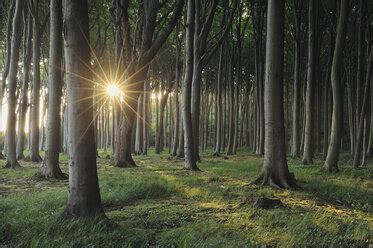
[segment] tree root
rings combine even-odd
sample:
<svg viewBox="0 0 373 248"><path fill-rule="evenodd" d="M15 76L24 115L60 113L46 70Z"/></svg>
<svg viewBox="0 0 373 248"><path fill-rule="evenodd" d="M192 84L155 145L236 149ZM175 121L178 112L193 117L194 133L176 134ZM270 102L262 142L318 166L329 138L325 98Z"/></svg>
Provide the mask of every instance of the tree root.
<svg viewBox="0 0 373 248"><path fill-rule="evenodd" d="M297 185L296 180L293 173L290 173L289 177L287 178L282 178L276 179L272 176L268 175L264 175L263 172L259 177L252 182L251 185L265 186L266 185L273 187L277 189L288 189L301 190L301 186Z"/></svg>
<svg viewBox="0 0 373 248"><path fill-rule="evenodd" d="M4 167L4 168L15 169L23 167L17 162L17 161L13 163L9 161L7 161Z"/></svg>
<svg viewBox="0 0 373 248"><path fill-rule="evenodd" d="M323 168L326 171L330 173L335 173L339 172L339 169L337 165L333 165L329 164L326 162L325 161Z"/></svg>
<svg viewBox="0 0 373 248"><path fill-rule="evenodd" d="M42 157L38 154L34 153L30 153L29 157L29 161L37 163L40 162L42 162Z"/></svg>
<svg viewBox="0 0 373 248"><path fill-rule="evenodd" d="M61 169L57 166L57 168L52 168L54 169L49 168L43 161L43 164L35 175L35 177L48 180L52 179L59 180L64 180L68 179L68 175L65 173L63 173Z"/></svg>

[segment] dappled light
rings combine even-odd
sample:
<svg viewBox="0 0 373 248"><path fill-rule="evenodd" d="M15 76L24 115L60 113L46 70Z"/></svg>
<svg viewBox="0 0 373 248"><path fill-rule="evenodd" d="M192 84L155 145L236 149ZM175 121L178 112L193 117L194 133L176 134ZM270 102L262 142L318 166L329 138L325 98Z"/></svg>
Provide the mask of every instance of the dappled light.
<svg viewBox="0 0 373 248"><path fill-rule="evenodd" d="M350 247L373 247L373 1L359 0L265 0L156 0L142 1L120 0L0 0L0 247Z"/></svg>

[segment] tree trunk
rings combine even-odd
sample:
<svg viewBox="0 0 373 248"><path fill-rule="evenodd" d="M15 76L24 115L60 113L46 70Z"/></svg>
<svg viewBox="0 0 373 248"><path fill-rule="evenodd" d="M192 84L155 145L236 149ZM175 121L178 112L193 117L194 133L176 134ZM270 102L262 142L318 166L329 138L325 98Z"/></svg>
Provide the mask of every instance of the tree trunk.
<svg viewBox="0 0 373 248"><path fill-rule="evenodd" d="M11 1L11 2L8 13L7 31L6 36L7 34L6 41L6 56L2 75L2 79L0 85L0 119L2 119L3 101L4 94L6 82L7 76L8 78L12 49L11 51L12 31L12 24L14 19L15 3L17 1ZM16 30L19 31L21 30Z"/></svg>
<svg viewBox="0 0 373 248"><path fill-rule="evenodd" d="M373 74L372 71L373 71L372 67L373 59L373 49L371 49L369 59L368 68L367 66L366 80L365 84L363 93L364 92L363 96L361 109L359 113L358 114L359 118L357 137L356 147L354 156L353 163L354 168L358 168L360 166L362 149L365 147L364 132L364 126L366 115L367 105L368 105L370 76ZM364 152L363 153L365 156Z"/></svg>
<svg viewBox="0 0 373 248"><path fill-rule="evenodd" d="M21 43L22 35L21 29L22 25L22 12L24 7L25 1L23 0L16 0L15 12L13 18L12 30L11 47L11 52L9 68L8 95L8 111L6 131L6 135L7 149L6 148L7 159L5 167L14 169L20 166L16 158L16 134L15 130L16 126L16 120L15 111L17 102L16 95L17 79L19 56L19 52Z"/></svg>
<svg viewBox="0 0 373 248"><path fill-rule="evenodd" d="M335 47L332 65L331 82L332 86L333 98L333 107L332 120L330 141L326 160L324 166L325 169L330 172L334 171L338 171L338 163L339 153L341 145L343 124L343 87L342 81L343 59L343 52L344 48L347 29L348 10L349 6L349 0L341 0L340 15L338 22L336 38Z"/></svg>
<svg viewBox="0 0 373 248"><path fill-rule="evenodd" d="M264 160L262 175L256 181L256 183L261 182L262 186L268 184L276 187L285 188L297 188L293 174L289 172L287 163L285 141L283 95L283 79L284 57L284 0L268 0L268 7L267 28L266 63L264 93L265 135Z"/></svg>
<svg viewBox="0 0 373 248"><path fill-rule="evenodd" d="M310 0L308 17L309 17L308 57L307 82L306 96L305 115L306 119L305 124L305 134L303 156L302 163L306 165L309 164L313 164L313 144L314 130L313 126L315 117L313 109L314 101L314 94L316 79L316 50L317 42L316 38L317 18L316 8L318 3L317 0Z"/></svg>
<svg viewBox="0 0 373 248"><path fill-rule="evenodd" d="M174 88L175 86L174 97L174 124L175 128L174 131L174 135L172 151L172 156L176 156L179 143L180 121L179 100L179 83L181 76L181 63L182 65L181 56L181 49L182 43L181 45L181 40L177 35L176 38L176 66L175 77L175 81ZM176 26L176 32L178 35L179 31L179 22Z"/></svg>
<svg viewBox="0 0 373 248"><path fill-rule="evenodd" d="M62 18L62 4L60 0L51 0L50 5L50 43L49 66L48 72L49 72L48 108L47 121L47 145L43 162L39 172L39 176L44 178L63 179L67 177L61 170L59 166L59 161L61 130L61 104L63 80L62 79L62 57L63 53L62 46L63 48L62 39L62 24L63 26Z"/></svg>
<svg viewBox="0 0 373 248"><path fill-rule="evenodd" d="M199 170L197 166L194 148L194 138L193 133L194 133L192 120L191 109L191 93L192 87L193 69L193 61L194 57L193 50L194 22L195 18L195 5L194 0L187 0L187 14L186 29L185 52L185 72L183 86L183 109L184 143L185 162L184 167L187 170Z"/></svg>
<svg viewBox="0 0 373 248"><path fill-rule="evenodd" d="M301 30L302 4L302 0L294 0L295 24L295 35L294 67L293 90L293 105L292 112L293 110L292 117L293 115L292 122L292 139L291 156L294 158L298 158L300 155L300 129L301 131L300 124L300 103L301 81L300 77L301 63L301 42L302 44L301 35Z"/></svg>
<svg viewBox="0 0 373 248"><path fill-rule="evenodd" d="M65 58L66 62L67 99L68 107L69 146L70 158L69 169L69 199L64 214L67 217L81 217L103 215L103 210L101 204L101 199L98 181L96 158L96 149L94 137L93 120L92 99L93 87L91 83L92 75L91 69L86 66L90 65L89 26L88 7L87 0L76 1L72 0L65 0L64 19Z"/></svg>
<svg viewBox="0 0 373 248"><path fill-rule="evenodd" d="M331 69L333 57L335 38L334 32L331 27L329 31L330 33L330 40L329 53L328 58L329 56L328 62L325 81L324 96L324 115L323 130L324 134L323 151L323 159L326 159L329 141L330 131L329 133L330 127L330 117L329 113L332 106L330 106L331 99L331 93L330 91L331 87L330 83L331 73Z"/></svg>
<svg viewBox="0 0 373 248"><path fill-rule="evenodd" d="M17 160L24 159L25 135L25 131L26 117L28 105L28 95L29 85L30 69L32 52L31 47L32 49L32 23L31 16L29 13L27 16L27 24L25 24L24 41L24 45L23 72L23 76L22 95L21 102L19 108L20 108L18 128L18 132L17 144L16 148Z"/></svg>
<svg viewBox="0 0 373 248"><path fill-rule="evenodd" d="M221 149L222 143L222 113L223 109L222 104L222 80L223 66L224 46L224 42L220 47L219 57L218 74L217 82L216 87L216 118L216 128L215 126L216 134L216 140L215 147L214 156L220 156Z"/></svg>
<svg viewBox="0 0 373 248"><path fill-rule="evenodd" d="M34 8L32 12L33 16L33 75L32 92L31 111L30 140L30 146L29 157L32 162L40 162L43 160L39 154L39 135L40 101L40 44L40 27L38 15L38 0L33 0L33 4Z"/></svg>

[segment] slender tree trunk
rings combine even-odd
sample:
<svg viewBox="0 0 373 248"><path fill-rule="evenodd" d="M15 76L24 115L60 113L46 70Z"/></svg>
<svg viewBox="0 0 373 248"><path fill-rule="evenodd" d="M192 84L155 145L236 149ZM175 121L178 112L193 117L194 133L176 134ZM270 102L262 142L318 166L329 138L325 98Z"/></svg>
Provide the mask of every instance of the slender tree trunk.
<svg viewBox="0 0 373 248"><path fill-rule="evenodd" d="M314 101L314 94L316 79L316 50L317 42L316 37L317 19L317 15L316 11L318 2L315 0L310 0L309 9L309 26L308 49L308 60L307 79L306 100L305 111L306 115L305 128L305 135L303 155L302 163L306 165L309 164L313 164L313 147L314 127L313 129L314 117L315 117L313 109Z"/></svg>
<svg viewBox="0 0 373 248"><path fill-rule="evenodd" d="M330 31L330 37L329 56L326 74L324 89L324 117L323 130L324 134L323 151L323 159L326 159L329 141L330 134L329 129L330 131L330 125L329 110L333 107L329 105L331 101L330 102L331 94L330 90L331 88L330 82L331 74L331 69L333 57L334 47L335 37L334 32L331 28Z"/></svg>
<svg viewBox="0 0 373 248"><path fill-rule="evenodd" d="M292 106L293 104L292 112L293 110L292 116L293 114L292 123L292 139L291 156L294 158L298 158L300 155L300 140L301 142L300 133L300 104L301 82L300 74L301 66L301 30L302 4L302 0L294 0L295 24L295 36L294 67L293 90L293 101Z"/></svg>
<svg viewBox="0 0 373 248"><path fill-rule="evenodd" d="M187 170L199 170L196 163L195 150L194 152L195 145L194 147L193 125L191 111L191 93L192 89L193 67L193 45L194 25L193 25L195 18L195 5L194 0L187 0L187 14L186 29L185 52L186 53L185 60L185 72L183 86L183 109L184 143L185 162L184 167Z"/></svg>
<svg viewBox="0 0 373 248"><path fill-rule="evenodd" d="M61 126L61 104L63 80L62 79L62 57L63 53L62 34L62 26L63 22L62 9L62 2L59 0L51 0L50 5L50 25L51 29L50 34L50 42L49 65L48 73L49 71L48 103L47 126L47 145L43 162L39 172L39 176L44 178L65 179L66 175L61 170L59 166L60 140Z"/></svg>
<svg viewBox="0 0 373 248"><path fill-rule="evenodd" d="M97 173L95 140L94 139L92 101L93 88L91 83L92 75L91 69L86 66L90 64L89 31L89 26L88 7L87 0L76 1L74 0L65 0L64 19L64 28L66 70L67 92L68 114L70 163L69 164L69 199L64 214L67 217L80 217L104 215L102 207Z"/></svg>
<svg viewBox="0 0 373 248"><path fill-rule="evenodd" d="M38 0L33 0L33 4L34 8L33 13L33 75L32 92L31 111L30 140L30 146L29 157L32 162L41 162L42 160L39 154L39 135L40 101L40 39L40 27L38 15Z"/></svg>
<svg viewBox="0 0 373 248"><path fill-rule="evenodd" d="M216 134L216 140L215 147L214 156L220 156L221 151L222 139L222 113L223 109L222 104L222 80L223 66L224 46L224 42L220 47L219 57L218 74L217 82L216 87L216 118L216 128L215 126Z"/></svg>
<svg viewBox="0 0 373 248"><path fill-rule="evenodd" d="M176 156L177 154L177 150L179 146L179 142L180 122L179 99L179 84L181 76L181 63L182 65L181 56L181 40L177 35L175 39L176 45L176 66L175 77L175 81L174 88L175 86L174 97L174 126L175 124L172 152L172 156ZM179 34L179 21L176 27L176 33Z"/></svg>
<svg viewBox="0 0 373 248"><path fill-rule="evenodd" d="M373 68L372 70L373 56L373 49L371 49L369 59L369 63L368 63L366 80L364 88L364 91L360 113L357 114L359 115L358 132L356 146L353 162L353 164L354 168L358 168L360 166L362 149L365 147L364 130L364 126L366 115L366 109L367 111L369 89L370 77L373 73L372 74Z"/></svg>
<svg viewBox="0 0 373 248"><path fill-rule="evenodd" d="M340 15L338 22L334 54L333 59L332 65L331 80L333 96L333 110L332 117L331 134L328 152L324 167L328 172L334 171L338 171L338 161L341 144L342 137L343 121L343 92L342 81L343 59L343 52L345 43L347 28L349 0L341 0Z"/></svg>
<svg viewBox="0 0 373 248"><path fill-rule="evenodd" d="M2 79L0 85L0 119L2 119L3 101L4 94L6 82L7 77L8 77L10 66L11 55L12 49L11 51L12 39L12 24L14 20L15 5L16 1L12 0L10 5L8 13L7 31L6 46L6 55L3 72L2 75Z"/></svg>
<svg viewBox="0 0 373 248"><path fill-rule="evenodd" d="M19 56L20 44L21 46L22 32L19 30L22 26L22 12L24 7L25 1L23 0L16 0L15 12L13 18L12 30L11 47L11 52L9 68L8 95L8 108L6 132L6 136L7 148L6 150L7 158L5 167L14 169L20 166L16 158L16 134L15 130L16 126L16 119L15 112L17 100L16 97L17 79Z"/></svg>
<svg viewBox="0 0 373 248"><path fill-rule="evenodd" d="M26 137L25 131L26 117L28 105L28 97L29 83L30 69L32 53L32 23L31 16L29 13L26 20L28 24L25 24L24 41L24 47L23 70L23 75L22 96L20 106L19 105L20 110L19 116L17 144L16 148L17 160L24 159L25 136Z"/></svg>

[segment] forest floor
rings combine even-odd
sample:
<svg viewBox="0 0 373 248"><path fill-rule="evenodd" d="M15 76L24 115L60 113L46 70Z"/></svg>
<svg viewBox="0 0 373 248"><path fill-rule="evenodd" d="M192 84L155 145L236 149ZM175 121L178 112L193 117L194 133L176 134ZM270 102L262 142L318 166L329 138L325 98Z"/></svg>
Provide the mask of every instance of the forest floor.
<svg viewBox="0 0 373 248"><path fill-rule="evenodd" d="M40 181L33 176L40 165L26 162L21 163L23 168L15 170L3 169L4 160L0 162L0 246L55 247L77 247L86 246L105 247L112 246L145 247L151 246L166 247L248 247L261 245L286 247L302 246L370 247L373 243L373 161L369 162L367 167L357 170L352 169L348 160L340 161L340 172L336 174L328 174L321 170L322 160L316 160L313 166L303 166L296 160L289 160L290 169L295 175L303 189L300 191L278 190L268 187L257 187L249 184L259 175L262 164L262 158L240 150L238 155L227 158L211 156L211 151L205 152L199 165L203 172L189 172L182 169L183 161L169 158L168 154L141 156L134 157L139 167L127 169L113 167L111 159L105 159L106 153L101 150L98 165L102 201L106 215L116 225L108 225L97 220L63 221L59 217L66 203L68 194L67 181ZM255 208L249 201L254 197L280 198L284 206L271 209ZM61 162L63 170L67 173L67 157L62 155Z"/></svg>

